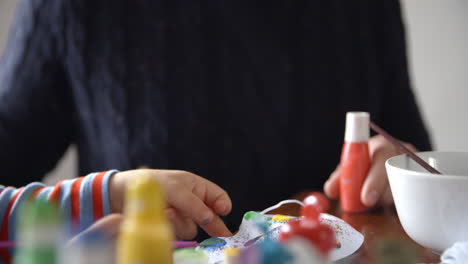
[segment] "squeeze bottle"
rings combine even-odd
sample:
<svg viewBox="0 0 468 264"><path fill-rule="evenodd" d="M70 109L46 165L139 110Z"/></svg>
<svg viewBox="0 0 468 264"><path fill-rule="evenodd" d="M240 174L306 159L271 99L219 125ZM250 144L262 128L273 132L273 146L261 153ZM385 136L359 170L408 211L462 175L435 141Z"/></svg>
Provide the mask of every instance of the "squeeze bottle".
<svg viewBox="0 0 468 264"><path fill-rule="evenodd" d="M148 174L142 173L133 182L128 185L124 213L126 217L122 225L117 247L117 264L170 264L173 262L172 255L172 241L174 240L171 228L165 214L165 202L163 192L161 186Z"/></svg>
<svg viewBox="0 0 468 264"><path fill-rule="evenodd" d="M345 137L342 151L340 165L340 195L342 210L346 212L361 212L367 210L367 208L361 201L361 192L363 184L368 174L371 162L370 160L368 143L369 137L369 113L365 112L347 112L346 119Z"/></svg>
<svg viewBox="0 0 468 264"><path fill-rule="evenodd" d="M54 264L58 263L58 256L59 246L62 241L62 220L56 207L46 201L40 200L34 201L25 201L20 210L17 220L17 239L18 247L15 252L13 264Z"/></svg>

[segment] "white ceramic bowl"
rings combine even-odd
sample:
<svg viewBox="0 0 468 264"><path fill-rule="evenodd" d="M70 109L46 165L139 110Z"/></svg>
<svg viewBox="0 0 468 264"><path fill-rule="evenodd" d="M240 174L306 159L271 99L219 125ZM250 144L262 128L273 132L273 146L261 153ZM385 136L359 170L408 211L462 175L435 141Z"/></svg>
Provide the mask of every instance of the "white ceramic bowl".
<svg viewBox="0 0 468 264"><path fill-rule="evenodd" d="M439 170L444 175L437 175L429 173L425 169L405 155L396 156L386 161L386 168L399 219L406 233L419 244L436 251L441 252L458 241L468 241L468 152L419 152L419 156Z"/></svg>

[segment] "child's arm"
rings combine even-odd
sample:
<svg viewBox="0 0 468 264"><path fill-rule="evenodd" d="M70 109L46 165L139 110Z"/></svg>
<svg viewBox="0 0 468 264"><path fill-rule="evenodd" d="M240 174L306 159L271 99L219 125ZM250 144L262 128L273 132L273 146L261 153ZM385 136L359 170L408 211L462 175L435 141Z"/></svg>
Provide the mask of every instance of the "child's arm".
<svg viewBox="0 0 468 264"><path fill-rule="evenodd" d="M90 226L93 222L106 215L110 214L109 187L109 179L118 171L106 171L108 172L92 173L85 177L62 181L51 187L47 187L40 183L35 182L18 189L11 187L0 187L0 219L1 223L0 236L1 241L15 240L15 228L16 216L21 205L25 200L32 199L44 199L58 204L64 217L68 220L73 219L73 221L66 221L75 225L72 227L81 230Z"/></svg>
<svg viewBox="0 0 468 264"><path fill-rule="evenodd" d="M124 194L128 184L131 184L133 179L142 173L148 174L161 184L165 192L167 205L166 212L175 232L176 238L182 240L193 239L197 232L197 225L200 225L206 232L212 236L231 236L232 234L224 224L219 215L227 215L231 210L232 204L228 195L222 188L211 182L190 172L171 170L134 170L116 173L109 182L110 205L112 214L98 221L72 241L77 240L82 236L96 231L106 233L112 240L117 237L123 217L121 214L124 202Z"/></svg>
<svg viewBox="0 0 468 264"><path fill-rule="evenodd" d="M1 241L15 240L15 217L22 202L28 199L44 199L58 204L61 211L68 223L74 223L73 228L80 230L87 228L97 220L112 213L121 213L124 201L125 188L137 174L144 172L151 174L154 179L159 182L166 192L167 204L167 213L174 227L177 237L181 239L191 239L196 235L198 223L211 236L227 236L232 235L218 215L227 215L231 210L232 205L228 194L221 188L215 184L190 172L170 170L140 170L138 171L127 171L123 172L111 171L89 174L88 176L75 179L62 181L52 187L47 187L40 183L32 183L22 188L17 189L10 187L0 187L0 237Z"/></svg>

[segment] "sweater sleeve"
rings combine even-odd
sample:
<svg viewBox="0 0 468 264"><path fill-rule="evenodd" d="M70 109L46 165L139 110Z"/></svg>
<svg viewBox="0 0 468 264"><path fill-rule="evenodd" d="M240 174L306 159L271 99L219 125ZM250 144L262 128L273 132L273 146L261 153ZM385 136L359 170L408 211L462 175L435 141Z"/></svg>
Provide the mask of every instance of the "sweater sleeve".
<svg viewBox="0 0 468 264"><path fill-rule="evenodd" d="M53 168L72 140L72 126L73 122L71 97L67 79L62 62L64 55L61 30L64 25L59 16L61 16L59 5L62 1L32 0L18 0L16 15L10 33L6 48L0 59L0 164L2 168L2 175L15 175L15 177L8 177L2 176L1 181L4 185L21 186L41 179L44 174ZM27 161L28 166L23 166L23 161Z"/></svg>
<svg viewBox="0 0 468 264"><path fill-rule="evenodd" d="M0 241L15 241L15 232L16 216L21 205L25 201L29 199L43 199L58 204L69 230L82 230L88 227L97 220L111 213L108 188L110 178L118 171L108 171L90 174L86 176L70 180L65 180L60 182L54 186L47 187L42 184L37 182L29 184L22 188L17 189L12 187L0 187L0 214L1 226Z"/></svg>

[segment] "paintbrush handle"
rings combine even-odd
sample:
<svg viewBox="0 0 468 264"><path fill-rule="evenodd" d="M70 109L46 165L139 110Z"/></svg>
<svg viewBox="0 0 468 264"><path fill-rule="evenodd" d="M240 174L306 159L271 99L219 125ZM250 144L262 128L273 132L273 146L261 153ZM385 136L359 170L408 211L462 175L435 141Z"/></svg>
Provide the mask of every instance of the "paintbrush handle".
<svg viewBox="0 0 468 264"><path fill-rule="evenodd" d="M377 125L371 121L370 123L369 123L372 130L381 135L386 139L392 144L406 154L425 169L434 174L443 174L431 166L413 152L406 147L398 140L393 137L384 130Z"/></svg>
<svg viewBox="0 0 468 264"><path fill-rule="evenodd" d="M198 243L195 241L173 241L172 244L174 249L187 248L194 248L198 246Z"/></svg>

